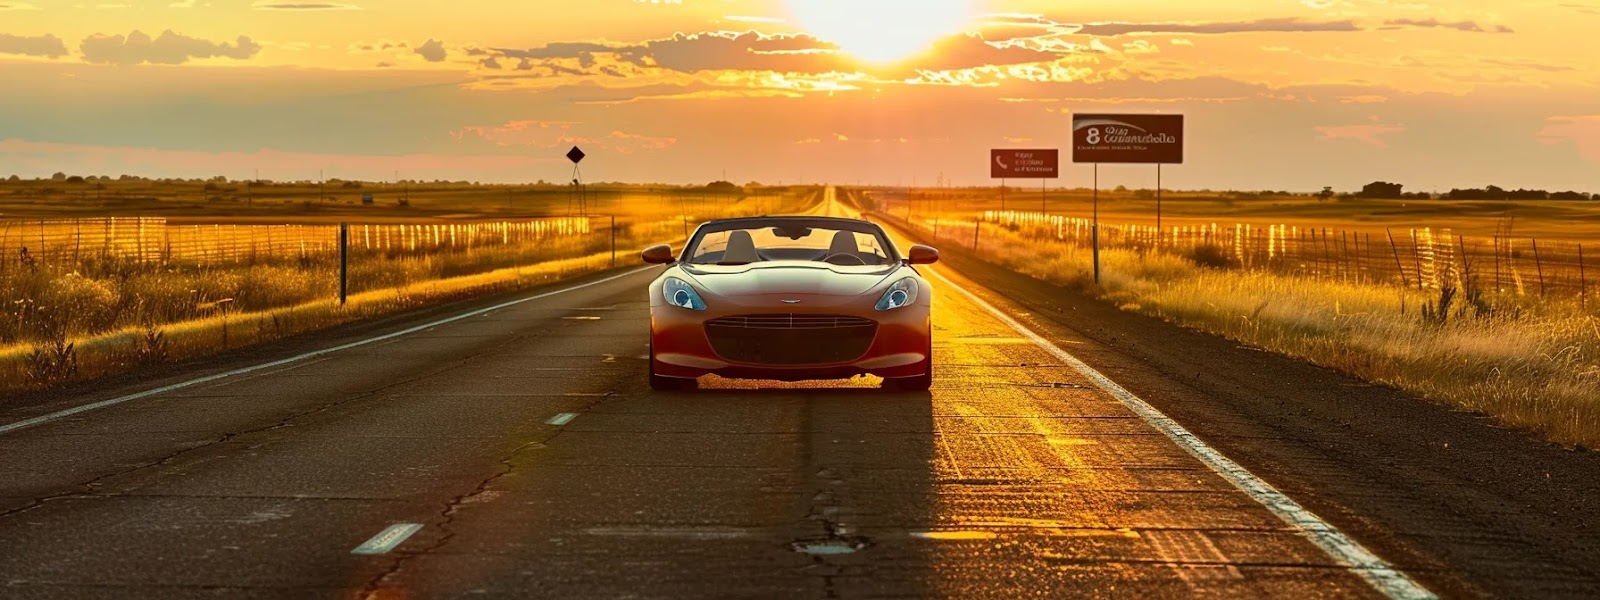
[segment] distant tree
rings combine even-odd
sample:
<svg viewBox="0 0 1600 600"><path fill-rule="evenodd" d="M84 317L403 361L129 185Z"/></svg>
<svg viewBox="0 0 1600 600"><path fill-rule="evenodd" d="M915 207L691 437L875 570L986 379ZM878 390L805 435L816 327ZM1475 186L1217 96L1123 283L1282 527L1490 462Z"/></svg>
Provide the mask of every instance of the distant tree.
<svg viewBox="0 0 1600 600"><path fill-rule="evenodd" d="M1119 185L1114 188L1113 192L1121 194L1122 193L1126 193L1130 190L1124 185Z"/></svg>
<svg viewBox="0 0 1600 600"><path fill-rule="evenodd" d="M1481 189L1475 188L1467 188L1463 189L1459 188L1452 189L1446 196L1450 200L1504 200L1509 199L1505 190L1497 186L1491 185Z"/></svg>
<svg viewBox="0 0 1600 600"><path fill-rule="evenodd" d="M1325 201L1335 196L1336 194L1331 186L1326 186L1315 196Z"/></svg>
<svg viewBox="0 0 1600 600"><path fill-rule="evenodd" d="M743 192L743 188L730 182L724 181L715 181L704 187L705 191L709 193L728 194L737 194Z"/></svg>
<svg viewBox="0 0 1600 600"><path fill-rule="evenodd" d="M75 175L66 178L64 182L71 184L81 184L85 182L84 177Z"/></svg>
<svg viewBox="0 0 1600 600"><path fill-rule="evenodd" d="M54 181L65 181L67 178L66 174L61 172L57 172L50 178Z"/></svg>
<svg viewBox="0 0 1600 600"><path fill-rule="evenodd" d="M1554 200L1585 200L1589 199L1588 195L1575 191L1565 191L1550 194L1549 199Z"/></svg>
<svg viewBox="0 0 1600 600"><path fill-rule="evenodd" d="M13 174L6 181L13 183L20 182L20 176Z"/></svg>
<svg viewBox="0 0 1600 600"><path fill-rule="evenodd" d="M1374 199L1394 199L1402 197L1404 185L1400 184L1381 181L1377 181L1365 185L1359 195L1363 198Z"/></svg>

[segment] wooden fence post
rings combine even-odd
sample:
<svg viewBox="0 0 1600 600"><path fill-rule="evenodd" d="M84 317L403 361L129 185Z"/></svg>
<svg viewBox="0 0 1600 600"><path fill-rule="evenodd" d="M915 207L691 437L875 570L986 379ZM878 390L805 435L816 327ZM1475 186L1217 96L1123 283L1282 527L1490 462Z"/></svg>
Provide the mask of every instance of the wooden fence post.
<svg viewBox="0 0 1600 600"><path fill-rule="evenodd" d="M1338 259L1338 269L1341 282L1348 280L1348 269L1346 264L1349 254L1347 234L1344 230L1339 230L1340 236L1341 237L1339 247L1341 252Z"/></svg>
<svg viewBox="0 0 1600 600"><path fill-rule="evenodd" d="M4 272L10 256L7 250L7 240L11 226L11 222L7 221L3 230L0 230L0 272Z"/></svg>
<svg viewBox="0 0 1600 600"><path fill-rule="evenodd" d="M1370 281L1368 275L1373 268L1371 255L1372 245L1370 238L1370 233L1365 233L1365 250L1362 261L1361 266L1362 281L1365 283Z"/></svg>
<svg viewBox="0 0 1600 600"><path fill-rule="evenodd" d="M1532 247L1534 254L1536 265L1536 270L1538 274L1540 285L1540 293L1541 297L1546 295L1545 279L1542 270L1542 264L1538 249L1537 240L1535 237L1532 241Z"/></svg>
<svg viewBox="0 0 1600 600"><path fill-rule="evenodd" d="M1409 287L1409 283L1403 268L1403 265L1398 254L1397 246L1390 229L1386 227L1386 234L1390 242L1397 268L1402 278L1402 283L1403 287Z"/></svg>

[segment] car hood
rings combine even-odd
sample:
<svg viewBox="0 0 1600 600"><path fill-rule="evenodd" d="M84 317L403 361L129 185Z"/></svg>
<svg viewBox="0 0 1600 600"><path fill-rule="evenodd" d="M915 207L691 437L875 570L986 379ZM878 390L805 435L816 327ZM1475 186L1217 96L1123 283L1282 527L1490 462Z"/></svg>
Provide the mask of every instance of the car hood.
<svg viewBox="0 0 1600 600"><path fill-rule="evenodd" d="M709 293L721 296L745 296L774 294L803 295L855 296L868 293L899 270L900 266L842 266L816 262L794 261L773 261L734 266L706 265L684 265L682 270Z"/></svg>

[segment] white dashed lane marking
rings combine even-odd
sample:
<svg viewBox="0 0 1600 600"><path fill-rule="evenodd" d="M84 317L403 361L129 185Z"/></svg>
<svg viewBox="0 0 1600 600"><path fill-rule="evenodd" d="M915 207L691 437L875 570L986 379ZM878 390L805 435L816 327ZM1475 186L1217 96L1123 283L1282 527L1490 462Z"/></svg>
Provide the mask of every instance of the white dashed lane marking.
<svg viewBox="0 0 1600 600"><path fill-rule="evenodd" d="M557 426L564 426L570 422L578 416L576 413L559 413L546 421L547 424Z"/></svg>
<svg viewBox="0 0 1600 600"><path fill-rule="evenodd" d="M391 551L421 529L424 525L413 523L397 523L385 529L351 551L352 554L361 555L382 555Z"/></svg>

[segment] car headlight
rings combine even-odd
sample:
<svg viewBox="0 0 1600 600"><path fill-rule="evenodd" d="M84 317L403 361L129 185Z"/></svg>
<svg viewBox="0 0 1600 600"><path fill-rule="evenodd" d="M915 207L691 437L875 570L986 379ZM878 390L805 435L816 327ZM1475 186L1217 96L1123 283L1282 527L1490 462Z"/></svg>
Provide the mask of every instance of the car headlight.
<svg viewBox="0 0 1600 600"><path fill-rule="evenodd" d="M891 285L876 304L876 309L880 311L887 311L907 306L914 303L918 296L919 284L915 278L907 277Z"/></svg>
<svg viewBox="0 0 1600 600"><path fill-rule="evenodd" d="M666 302L670 305L691 310L701 311L706 309L706 305L698 293L686 282L677 278L669 278L664 281L663 292Z"/></svg>

